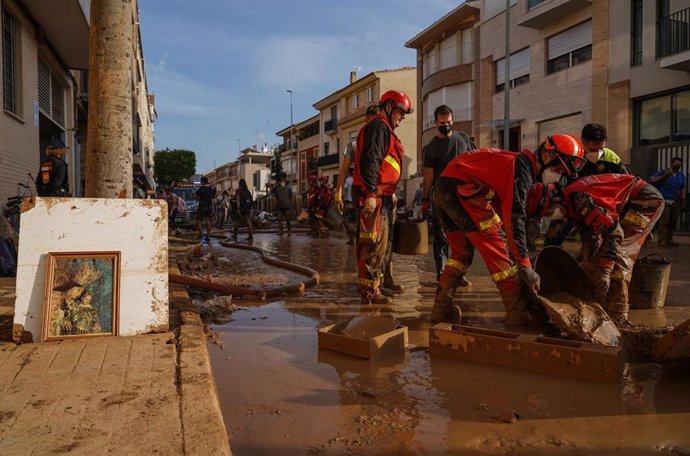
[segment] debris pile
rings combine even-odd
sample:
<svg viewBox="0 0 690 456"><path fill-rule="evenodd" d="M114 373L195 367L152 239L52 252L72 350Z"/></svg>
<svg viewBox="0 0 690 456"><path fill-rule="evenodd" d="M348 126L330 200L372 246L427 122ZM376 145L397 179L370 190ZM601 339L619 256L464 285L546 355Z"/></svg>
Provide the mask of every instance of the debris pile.
<svg viewBox="0 0 690 456"><path fill-rule="evenodd" d="M186 256L179 258L179 265L182 272L187 275L199 277L210 282L230 286L253 287L269 287L286 285L289 280L288 275L277 273L265 274L259 273L243 272L240 267L229 258L225 256L217 256L210 252L199 252L191 251Z"/></svg>

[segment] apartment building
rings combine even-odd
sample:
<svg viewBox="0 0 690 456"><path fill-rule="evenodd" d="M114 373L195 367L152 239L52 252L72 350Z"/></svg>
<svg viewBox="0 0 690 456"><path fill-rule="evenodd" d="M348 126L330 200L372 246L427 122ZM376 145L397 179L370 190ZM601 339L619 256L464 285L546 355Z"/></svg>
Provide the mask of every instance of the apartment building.
<svg viewBox="0 0 690 456"><path fill-rule="evenodd" d="M306 191L308 184L308 177L311 171L316 172L315 166L319 143L319 114L308 119L278 131L276 135L283 138L283 143L278 146L277 156L287 177L287 184L291 186L294 195Z"/></svg>
<svg viewBox="0 0 690 456"><path fill-rule="evenodd" d="M278 160L286 177L287 185L291 187L293 192L296 192L299 187L299 167L298 138L297 127L293 125L286 128L275 134L283 138L283 143L278 145L274 153L273 163Z"/></svg>
<svg viewBox="0 0 690 456"><path fill-rule="evenodd" d="M417 117L418 140L416 146L418 164L423 162L422 149L435 135L434 118L433 113L436 107L443 104L450 106L454 114L454 130L466 132L470 137L475 134L476 120L479 116L474 101L475 76L479 74L478 60L474 58L478 53L478 29L474 27L480 20L480 9L467 3L463 3L407 42L405 46L417 50L417 88L419 95L415 109L420 113Z"/></svg>
<svg viewBox="0 0 690 456"><path fill-rule="evenodd" d="M400 90L409 95L414 104L417 97L416 67L405 67L404 68L375 71L359 79L356 72L351 73L348 85L320 100L313 105L319 113L320 128L319 133L319 148L316 165L319 176L328 176L331 184L337 180L340 161L347 144L357 136L359 130L364 124L364 115L367 107L378 103L381 95L389 90ZM406 151L400 178L405 179L419 171L417 165L417 115L416 111L406 117L396 130L396 134L400 139Z"/></svg>
<svg viewBox="0 0 690 456"><path fill-rule="evenodd" d="M66 157L71 192L76 196L83 195L88 107L88 81L90 0L61 0L53 2L34 0L0 0L2 19L2 52L0 56L2 71L3 114L0 118L0 202L17 192L17 182L26 183L29 173L35 176L48 144L55 138L63 139L70 149ZM139 27L137 2L133 1L132 17L134 25L132 95L133 117L133 172L136 179L148 189L153 187L154 124L156 115L152 97L146 88L146 75ZM0 233L5 232L4 221L0 219Z"/></svg>
<svg viewBox="0 0 690 456"><path fill-rule="evenodd" d="M18 183L27 183L30 174L35 177L41 160L50 141L55 138L63 139L70 149L65 159L69 164L69 177L71 190L77 178L74 163L78 162L83 146L74 138L78 120L76 111L77 83L71 70L88 68L89 1L60 1L60 7L51 7L41 1L17 0L0 0L2 40L2 50L0 57L2 68L1 88L3 113L0 117L0 201L4 203L9 196L16 194ZM6 234L8 230L4 218L0 223L0 233Z"/></svg>

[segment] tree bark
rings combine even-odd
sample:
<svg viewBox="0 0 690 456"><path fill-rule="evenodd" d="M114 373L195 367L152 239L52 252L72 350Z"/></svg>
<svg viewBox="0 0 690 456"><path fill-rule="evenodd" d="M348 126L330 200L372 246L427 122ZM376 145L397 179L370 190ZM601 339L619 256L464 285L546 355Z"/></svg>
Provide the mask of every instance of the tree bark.
<svg viewBox="0 0 690 456"><path fill-rule="evenodd" d="M90 13L89 54L89 96L85 193L86 197L111 198L131 198L133 177L132 160L133 147L132 138L133 133L132 92L133 15L132 0L97 0L91 2Z"/></svg>

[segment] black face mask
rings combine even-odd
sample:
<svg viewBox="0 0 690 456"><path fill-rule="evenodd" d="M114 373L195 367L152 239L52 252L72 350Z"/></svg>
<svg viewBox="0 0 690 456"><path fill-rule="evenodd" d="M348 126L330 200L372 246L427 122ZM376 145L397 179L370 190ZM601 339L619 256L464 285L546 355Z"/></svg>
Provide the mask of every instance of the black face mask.
<svg viewBox="0 0 690 456"><path fill-rule="evenodd" d="M452 125L444 124L443 124L438 127L439 132L444 135L448 135L452 130Z"/></svg>
<svg viewBox="0 0 690 456"><path fill-rule="evenodd" d="M672 169L677 172L678 171L681 169L681 165L675 165L671 167L673 168Z"/></svg>

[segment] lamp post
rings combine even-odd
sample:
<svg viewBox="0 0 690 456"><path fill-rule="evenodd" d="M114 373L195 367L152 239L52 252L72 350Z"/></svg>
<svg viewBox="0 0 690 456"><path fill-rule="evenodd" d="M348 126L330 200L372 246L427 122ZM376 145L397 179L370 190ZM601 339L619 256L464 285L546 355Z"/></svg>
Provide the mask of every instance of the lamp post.
<svg viewBox="0 0 690 456"><path fill-rule="evenodd" d="M510 6L511 0L506 0L505 23L505 57L504 61L505 65L504 71L504 120L503 143L503 149L510 150L509 140L510 136Z"/></svg>

